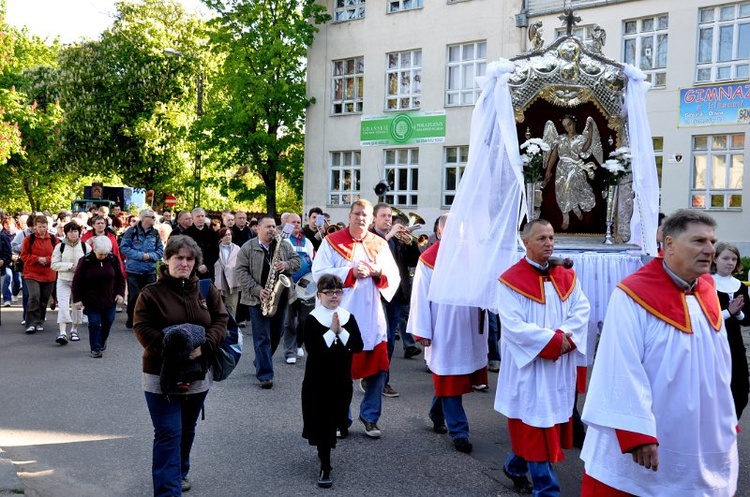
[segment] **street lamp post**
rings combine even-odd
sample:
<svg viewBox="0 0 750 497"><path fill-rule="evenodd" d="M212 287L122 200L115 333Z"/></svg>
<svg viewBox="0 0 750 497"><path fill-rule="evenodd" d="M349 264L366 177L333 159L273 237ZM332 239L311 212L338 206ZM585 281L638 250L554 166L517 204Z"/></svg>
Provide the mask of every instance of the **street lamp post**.
<svg viewBox="0 0 750 497"><path fill-rule="evenodd" d="M202 175L202 157L199 144L196 143L196 148L194 158L194 184L193 209L200 206ZM196 105L196 117L199 122L203 114L203 82L204 76L201 70L197 76L196 87L197 100ZM190 56L178 50L171 48L165 48L164 53L173 56L190 58L197 61L196 57Z"/></svg>

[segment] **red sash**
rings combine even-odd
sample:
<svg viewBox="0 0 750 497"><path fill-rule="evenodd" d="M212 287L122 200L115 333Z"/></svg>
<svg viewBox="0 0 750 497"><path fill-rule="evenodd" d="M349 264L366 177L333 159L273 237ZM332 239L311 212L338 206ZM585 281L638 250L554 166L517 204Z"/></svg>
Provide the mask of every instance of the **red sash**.
<svg viewBox="0 0 750 497"><path fill-rule="evenodd" d="M518 293L532 300L542 304L546 304L546 298L544 290L544 281L551 281L558 295L562 301L566 301L573 291L577 277L575 272L562 266L556 266L550 267L549 276L545 277L532 267L524 257L500 276L499 281Z"/></svg>
<svg viewBox="0 0 750 497"><path fill-rule="evenodd" d="M377 256L381 249L387 248L387 242L380 237L368 231L361 241L355 240L351 235L348 228L345 228L328 235L325 239L338 254L348 261L352 261L354 252L354 243L362 243L367 254L371 261L375 261Z"/></svg>
<svg viewBox="0 0 750 497"><path fill-rule="evenodd" d="M635 273L622 280L617 286L650 314L685 333L692 334L693 332L686 300L686 294L674 281L663 267L663 259L656 258ZM713 278L707 273L698 278L696 288L688 295L694 295L711 327L716 331L720 331L723 318Z"/></svg>
<svg viewBox="0 0 750 497"><path fill-rule="evenodd" d="M440 243L440 241L438 241L423 252L420 257L420 261L422 262L431 269L434 269Z"/></svg>

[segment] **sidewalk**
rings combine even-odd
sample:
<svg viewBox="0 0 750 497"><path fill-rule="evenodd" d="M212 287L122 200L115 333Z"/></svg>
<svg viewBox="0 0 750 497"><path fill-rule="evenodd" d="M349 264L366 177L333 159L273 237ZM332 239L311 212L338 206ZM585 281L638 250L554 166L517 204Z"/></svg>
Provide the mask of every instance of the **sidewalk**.
<svg viewBox="0 0 750 497"><path fill-rule="evenodd" d="M25 495L23 486L16 472L16 469L9 457L7 453L0 449L0 496Z"/></svg>

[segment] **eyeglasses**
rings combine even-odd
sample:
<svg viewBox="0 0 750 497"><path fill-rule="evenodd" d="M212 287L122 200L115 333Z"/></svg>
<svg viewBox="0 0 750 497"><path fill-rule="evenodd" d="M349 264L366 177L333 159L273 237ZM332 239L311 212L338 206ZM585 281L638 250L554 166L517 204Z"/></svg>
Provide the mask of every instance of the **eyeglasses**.
<svg viewBox="0 0 750 497"><path fill-rule="evenodd" d="M343 290L324 290L319 293L321 293L327 296L342 296L343 294Z"/></svg>

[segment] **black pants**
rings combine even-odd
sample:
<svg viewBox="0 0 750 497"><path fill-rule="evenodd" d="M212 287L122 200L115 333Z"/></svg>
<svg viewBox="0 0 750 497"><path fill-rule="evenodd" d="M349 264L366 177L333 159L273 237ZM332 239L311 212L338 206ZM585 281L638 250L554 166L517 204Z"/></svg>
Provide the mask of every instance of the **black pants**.
<svg viewBox="0 0 750 497"><path fill-rule="evenodd" d="M56 281L48 282L41 282L27 278L24 280L28 290L28 305L26 313L26 319L27 325L32 325L39 326L43 325L46 315L46 311L52 291L56 284Z"/></svg>
<svg viewBox="0 0 750 497"><path fill-rule="evenodd" d="M133 327L133 318L134 308L141 289L147 285L156 281L156 276L154 271L149 273L143 274L127 273L128 300L127 307L127 321L126 325L129 327Z"/></svg>

